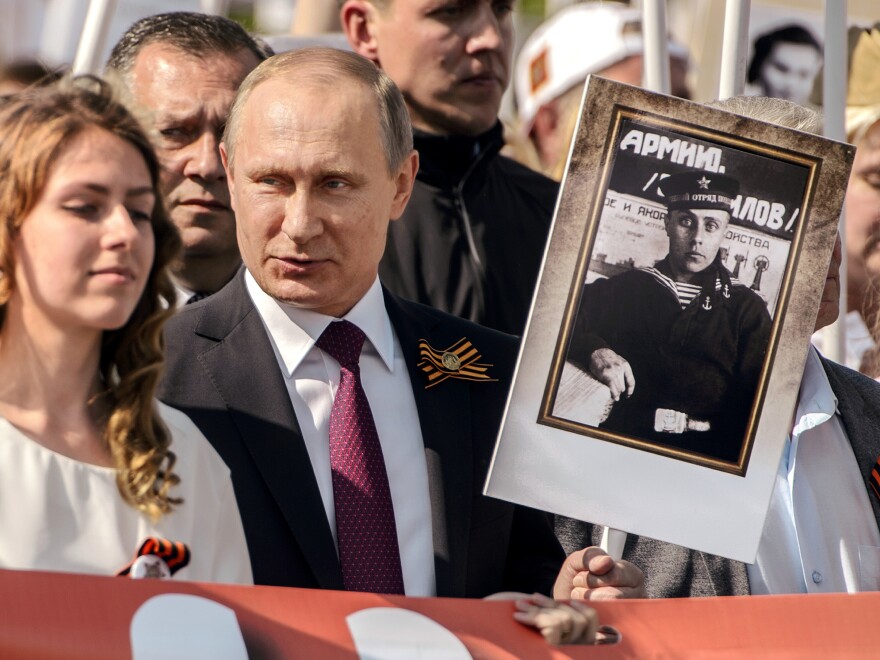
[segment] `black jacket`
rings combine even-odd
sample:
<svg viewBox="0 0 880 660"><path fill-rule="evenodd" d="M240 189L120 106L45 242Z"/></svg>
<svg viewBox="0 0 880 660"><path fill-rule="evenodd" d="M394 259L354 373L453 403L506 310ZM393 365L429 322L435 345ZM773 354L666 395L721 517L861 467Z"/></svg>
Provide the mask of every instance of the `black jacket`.
<svg viewBox="0 0 880 660"><path fill-rule="evenodd" d="M247 292L242 271L217 294L181 309L166 327L167 367L158 396L188 414L229 466L248 546L256 584L312 588L343 589L342 575L333 538L305 443L267 331ZM518 345L514 339L439 312L386 295L386 308L406 359L424 443L431 507L437 595L447 597L482 597L501 590L550 592L564 558L547 515L481 494L512 377ZM420 340L441 351L465 336L491 366L489 382L451 378L429 389L421 361Z"/></svg>
<svg viewBox="0 0 880 660"><path fill-rule="evenodd" d="M591 352L603 346L611 349L629 362L636 382L632 396L616 402L602 428L668 446L736 463L742 448L748 419L770 337L771 321L766 305L754 291L735 280L718 261L700 274L701 293L683 310L675 291L644 269L636 269L585 285L569 353L570 360L588 372ZM656 409L676 410L710 425L709 431L672 433L655 431ZM658 263L655 271L672 279L665 259Z"/></svg>
<svg viewBox="0 0 880 660"><path fill-rule="evenodd" d="M499 154L503 141L500 121L489 131L477 137L434 135L415 131L415 146L420 156L420 167L412 198L401 220L391 223L385 255L380 267L380 279L389 290L404 298L417 301L507 333L522 335L530 306L558 192L557 183Z"/></svg>

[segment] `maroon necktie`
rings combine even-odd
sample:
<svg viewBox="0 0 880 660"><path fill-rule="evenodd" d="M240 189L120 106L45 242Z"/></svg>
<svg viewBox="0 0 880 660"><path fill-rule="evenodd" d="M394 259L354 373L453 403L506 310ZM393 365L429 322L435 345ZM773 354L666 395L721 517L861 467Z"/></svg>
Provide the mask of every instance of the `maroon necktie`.
<svg viewBox="0 0 880 660"><path fill-rule="evenodd" d="M339 362L341 369L339 386L331 410L329 429L330 460L335 508L338 548L345 590L393 594L404 594L404 588L394 513L383 455L370 407L361 383L359 361L365 335L357 326L347 321L332 322L318 340L316 346Z"/></svg>

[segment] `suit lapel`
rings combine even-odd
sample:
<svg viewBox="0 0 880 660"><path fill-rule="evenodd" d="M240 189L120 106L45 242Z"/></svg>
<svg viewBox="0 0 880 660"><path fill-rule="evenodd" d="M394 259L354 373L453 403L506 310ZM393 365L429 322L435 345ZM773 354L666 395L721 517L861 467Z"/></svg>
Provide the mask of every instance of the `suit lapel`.
<svg viewBox="0 0 880 660"><path fill-rule="evenodd" d="M443 349L461 338L445 336L447 329L434 318L412 305L405 306L386 291L385 296L386 307L401 346L412 386L425 448L431 506L437 597L464 593L467 574L467 554L473 492L474 488L471 440L471 412L469 388L464 382L450 381L426 390L427 378L419 368L419 340L424 339L435 348Z"/></svg>
<svg viewBox="0 0 880 660"><path fill-rule="evenodd" d="M196 334L215 340L216 344L198 357L224 401L235 427L281 511L309 565L322 588L343 589L343 584L335 547L308 453L273 350L263 324L245 288L242 269L232 284L212 298L195 329Z"/></svg>
<svg viewBox="0 0 880 660"><path fill-rule="evenodd" d="M860 470L877 523L880 529L880 500L871 485L871 475L876 466L880 451L880 420L876 411L880 402L880 398L868 404L861 389L856 386L856 382L847 373L846 369L824 358L823 364L834 392L838 400L838 408Z"/></svg>

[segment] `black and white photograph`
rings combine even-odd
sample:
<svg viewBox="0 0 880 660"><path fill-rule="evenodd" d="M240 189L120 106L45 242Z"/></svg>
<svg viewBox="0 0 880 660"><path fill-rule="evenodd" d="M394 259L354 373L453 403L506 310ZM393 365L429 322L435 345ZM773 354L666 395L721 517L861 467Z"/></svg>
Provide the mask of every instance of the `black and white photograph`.
<svg viewBox="0 0 880 660"><path fill-rule="evenodd" d="M486 487L485 494L584 521L745 562L753 561L796 404L819 308L828 286L844 191L854 155L853 146L807 132L761 121L712 104L700 104L592 76L587 81L551 233Z"/></svg>
<svg viewBox="0 0 880 660"><path fill-rule="evenodd" d="M608 185L601 203L601 214L589 252L576 314L571 318L561 382L551 384L552 400L545 422L597 428L607 439L740 471L747 457L760 376L767 357L774 315L779 305L783 282L792 265L792 244L798 233L817 163L762 147L759 152L728 136L716 135L712 140L685 127L668 126L668 121L620 111Z"/></svg>

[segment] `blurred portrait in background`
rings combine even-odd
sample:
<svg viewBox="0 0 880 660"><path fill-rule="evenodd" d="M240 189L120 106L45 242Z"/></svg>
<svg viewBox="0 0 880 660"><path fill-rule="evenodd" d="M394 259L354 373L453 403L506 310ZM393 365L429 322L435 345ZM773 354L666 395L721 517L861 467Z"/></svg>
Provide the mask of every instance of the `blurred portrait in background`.
<svg viewBox="0 0 880 660"><path fill-rule="evenodd" d="M753 54L747 73L747 82L756 87L756 95L785 99L802 105L808 102L813 86L814 79L822 66L822 45L808 28L796 24L790 24L762 34L754 41Z"/></svg>

